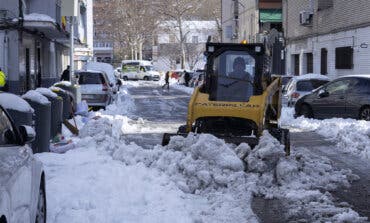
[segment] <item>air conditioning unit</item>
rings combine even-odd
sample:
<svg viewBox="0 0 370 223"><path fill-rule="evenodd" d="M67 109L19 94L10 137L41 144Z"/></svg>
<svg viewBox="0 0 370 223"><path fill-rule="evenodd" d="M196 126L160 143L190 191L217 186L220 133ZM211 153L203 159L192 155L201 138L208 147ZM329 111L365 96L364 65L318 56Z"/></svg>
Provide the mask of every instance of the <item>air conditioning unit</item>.
<svg viewBox="0 0 370 223"><path fill-rule="evenodd" d="M311 25L312 21L313 13L310 11L301 11L300 14L300 24L305 26L310 25Z"/></svg>

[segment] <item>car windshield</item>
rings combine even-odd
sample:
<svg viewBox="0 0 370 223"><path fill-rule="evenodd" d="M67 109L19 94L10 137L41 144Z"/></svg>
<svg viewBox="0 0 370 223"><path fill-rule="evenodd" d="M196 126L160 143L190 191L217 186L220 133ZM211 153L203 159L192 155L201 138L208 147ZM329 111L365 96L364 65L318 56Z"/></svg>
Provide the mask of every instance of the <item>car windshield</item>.
<svg viewBox="0 0 370 223"><path fill-rule="evenodd" d="M148 71L153 71L154 70L153 66L144 66L145 70Z"/></svg>
<svg viewBox="0 0 370 223"><path fill-rule="evenodd" d="M254 57L246 52L238 51L226 51L214 59L213 73L217 76L217 93L216 100L221 101L248 102L250 97L253 95L254 89L255 61Z"/></svg>
<svg viewBox="0 0 370 223"><path fill-rule="evenodd" d="M104 84L105 82L103 75L100 73L95 73L85 72L81 72L83 73L79 73L79 83L80 85L93 84Z"/></svg>
<svg viewBox="0 0 370 223"><path fill-rule="evenodd" d="M297 84L297 91L311 91L329 82L330 81L324 80L317 80L314 79L310 80L306 80L298 81Z"/></svg>
<svg viewBox="0 0 370 223"><path fill-rule="evenodd" d="M292 77L282 77L282 85L286 85L290 80Z"/></svg>

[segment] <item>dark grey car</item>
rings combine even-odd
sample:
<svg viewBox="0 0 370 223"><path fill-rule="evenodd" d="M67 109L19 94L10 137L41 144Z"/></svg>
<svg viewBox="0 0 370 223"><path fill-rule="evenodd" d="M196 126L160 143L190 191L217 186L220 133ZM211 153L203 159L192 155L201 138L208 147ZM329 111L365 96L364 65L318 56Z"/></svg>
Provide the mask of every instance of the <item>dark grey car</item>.
<svg viewBox="0 0 370 223"><path fill-rule="evenodd" d="M295 117L303 115L303 116L311 118L316 118L320 119L337 117L344 118L349 118L360 119L370 121L370 75L354 75L352 76L348 76L342 77L330 82L298 100L295 106Z"/></svg>

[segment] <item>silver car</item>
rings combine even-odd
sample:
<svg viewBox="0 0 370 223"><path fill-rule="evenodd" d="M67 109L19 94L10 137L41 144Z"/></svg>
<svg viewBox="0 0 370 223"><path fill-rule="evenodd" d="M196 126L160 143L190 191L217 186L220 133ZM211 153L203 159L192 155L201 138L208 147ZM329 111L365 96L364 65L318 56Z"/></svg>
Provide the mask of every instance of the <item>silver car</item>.
<svg viewBox="0 0 370 223"><path fill-rule="evenodd" d="M5 110L0 105L0 222L15 223L21 222L38 223L46 223L46 206L45 179L42 164L33 154L32 150L25 144L32 141L35 137L35 133L31 127L25 126L15 127Z"/></svg>
<svg viewBox="0 0 370 223"><path fill-rule="evenodd" d="M288 108L294 106L298 99L306 95L311 93L312 91L313 90L329 82L330 80L327 76L316 74L309 74L305 75L292 77L285 87L283 91L283 104L287 104Z"/></svg>
<svg viewBox="0 0 370 223"><path fill-rule="evenodd" d="M78 81L81 88L81 94L82 100L85 100L89 106L94 107L102 107L104 108L112 102L113 98L113 89L112 91L113 84L109 82L109 80L105 72L101 71L92 71L86 70L88 71L76 71L76 76L78 77Z"/></svg>

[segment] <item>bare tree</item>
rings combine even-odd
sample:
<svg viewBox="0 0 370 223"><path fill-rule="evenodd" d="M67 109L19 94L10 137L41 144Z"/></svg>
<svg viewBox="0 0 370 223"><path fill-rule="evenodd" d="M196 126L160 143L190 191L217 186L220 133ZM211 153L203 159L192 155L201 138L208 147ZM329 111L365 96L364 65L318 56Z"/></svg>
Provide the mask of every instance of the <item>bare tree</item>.
<svg viewBox="0 0 370 223"><path fill-rule="evenodd" d="M120 49L129 49L129 52L125 53L130 55L131 59L142 59L143 51L143 45L146 40L151 40L153 31L158 24L159 18L153 11L151 0L112 0L110 1L101 1L101 6L98 19L104 21L99 27L101 31L111 36ZM120 51L118 54L125 54Z"/></svg>
<svg viewBox="0 0 370 223"><path fill-rule="evenodd" d="M185 20L190 19L193 14L202 6L204 0L159 0L153 4L156 10L159 14L163 16L163 19L168 20L174 20L174 26L177 28L179 41L181 52L181 68L184 70L187 56L186 55L186 45L185 47L186 39L186 33L184 32L184 28L183 24Z"/></svg>

